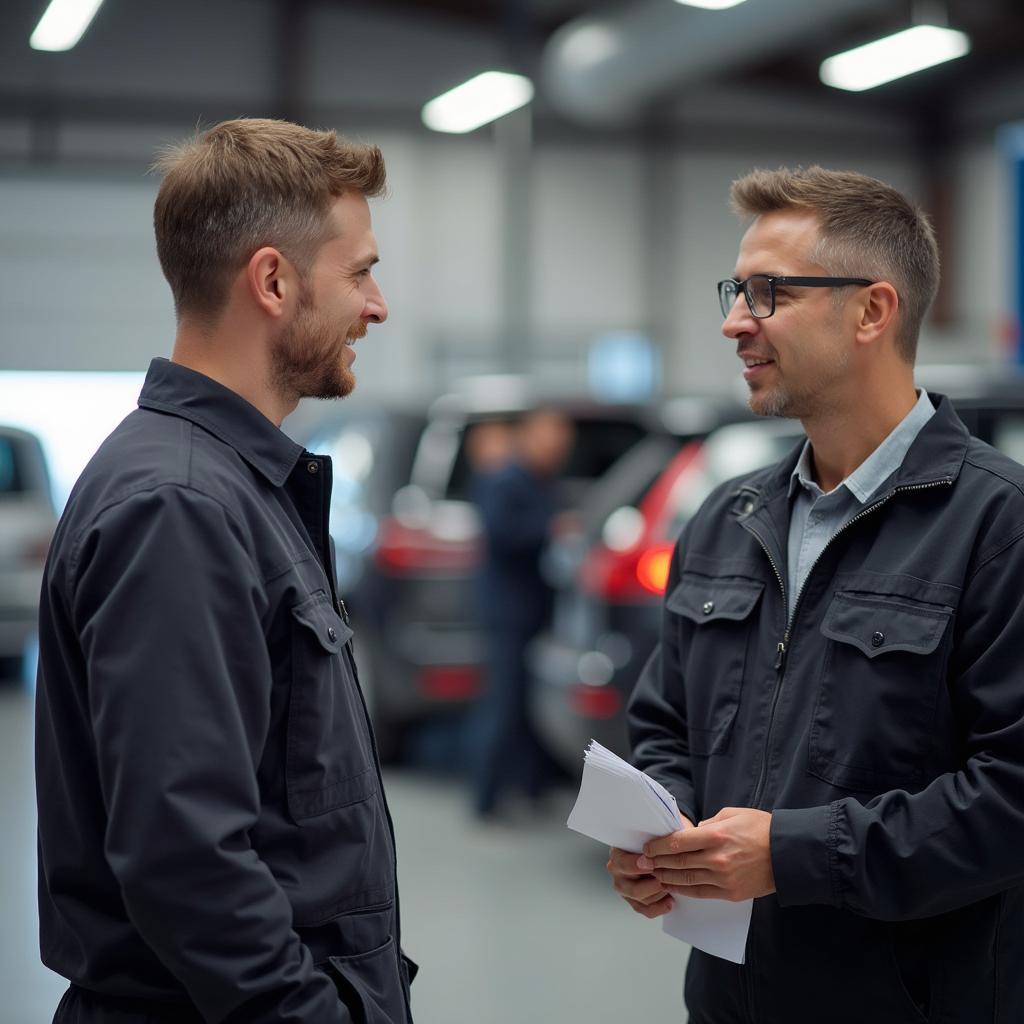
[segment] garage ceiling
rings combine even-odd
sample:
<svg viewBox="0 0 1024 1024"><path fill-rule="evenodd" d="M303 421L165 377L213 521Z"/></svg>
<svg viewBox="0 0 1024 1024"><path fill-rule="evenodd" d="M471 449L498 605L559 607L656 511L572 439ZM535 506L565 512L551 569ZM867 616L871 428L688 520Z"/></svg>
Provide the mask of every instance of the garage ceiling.
<svg viewBox="0 0 1024 1024"><path fill-rule="evenodd" d="M785 123L790 106L812 106L819 114L902 123L923 138L940 140L953 131L982 130L1024 115L1024 5L1018 0L952 0L937 7L948 13L949 25L969 33L974 48L966 57L861 94L842 94L819 83L818 67L823 58L911 24L911 0L753 0L725 12L709 13L662 0L182 0L107 0L80 45L65 54L41 54L28 49L27 38L46 5L44 0L4 0L4 30L0 43L0 159L14 151L20 138L36 162L56 158L55 136L76 126L186 125L242 114L270 114L314 122L420 130L419 109L425 101L485 67L519 67L539 81L534 114L539 130L574 134L624 130L671 137L693 119L715 120L723 130ZM633 19L641 8L672 20L680 58L621 115L604 124L580 117L557 96L549 68L554 40L584 19ZM769 23L775 5L801 9L783 39L757 28ZM641 41L627 56L639 73L653 59ZM721 60L687 59L690 37L700 41L700 56L721 54ZM716 18L729 29L715 37L700 33Z"/></svg>

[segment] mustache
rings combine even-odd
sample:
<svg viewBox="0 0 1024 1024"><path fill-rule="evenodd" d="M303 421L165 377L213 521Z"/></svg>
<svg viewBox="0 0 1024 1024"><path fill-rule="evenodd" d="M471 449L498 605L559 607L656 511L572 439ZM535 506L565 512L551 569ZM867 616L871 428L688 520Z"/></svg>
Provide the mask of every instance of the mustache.
<svg viewBox="0 0 1024 1024"><path fill-rule="evenodd" d="M366 321L360 320L357 324L353 325L348 332L346 340L357 340L363 338L367 333L367 325Z"/></svg>

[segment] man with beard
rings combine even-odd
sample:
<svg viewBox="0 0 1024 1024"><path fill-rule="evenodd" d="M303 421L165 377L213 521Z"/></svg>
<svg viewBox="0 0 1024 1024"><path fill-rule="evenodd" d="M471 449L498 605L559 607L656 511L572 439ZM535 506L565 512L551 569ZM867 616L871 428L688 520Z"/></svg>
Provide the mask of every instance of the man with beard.
<svg viewBox="0 0 1024 1024"><path fill-rule="evenodd" d="M337 592L328 531L332 462L295 444L278 428L301 397L341 398L355 387L353 342L387 317L386 303L371 273L378 256L366 198L381 194L386 177L380 150L282 121L226 121L166 155L155 210L156 249L175 299L178 327L172 358L153 360L136 409L105 441L75 486L50 551L42 593L37 721L41 959L71 982L54 1018L60 1022L213 1021L408 1024L411 964L401 953L393 835L371 731L357 677L346 608Z"/></svg>
<svg viewBox="0 0 1024 1024"><path fill-rule="evenodd" d="M736 344L754 413L800 418L808 439L779 464L721 486L684 529L673 559L663 612L662 641L639 682L628 711L636 763L674 792L682 817L680 830L648 843L641 855L613 849L608 866L617 890L637 912L653 919L669 911L673 898L754 900L744 966L692 951L684 991L692 1024L763 1021L898 1024L922 1021L999 1022L1024 1021L1024 985L1019 967L1024 950L1024 698L1020 662L1024 639L1024 468L969 435L946 398L914 389L913 367L920 324L937 290L939 270L935 239L926 218L891 187L862 175L814 169L752 173L732 185L734 207L751 219L733 276L718 285L725 336Z"/></svg>

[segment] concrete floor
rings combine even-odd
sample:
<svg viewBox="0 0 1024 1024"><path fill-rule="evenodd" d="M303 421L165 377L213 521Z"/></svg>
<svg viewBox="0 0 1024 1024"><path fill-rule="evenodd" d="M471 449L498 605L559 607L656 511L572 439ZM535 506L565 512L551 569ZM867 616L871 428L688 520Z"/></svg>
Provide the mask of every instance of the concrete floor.
<svg viewBox="0 0 1024 1024"><path fill-rule="evenodd" d="M686 1021L680 995L687 948L629 910L612 892L603 868L605 850L564 828L573 795L565 792L542 817L518 826L482 829L466 820L464 794L454 781L391 771L385 781L396 820L405 948L422 967L412 991L416 1024L520 1024L525 1020L554 1024L617 1024L633 1019L655 1024ZM11 684L0 690L0 905L5 912L0 946L0 1019L6 1024L46 1024L66 984L39 964L37 949L34 800L32 776L32 697Z"/></svg>

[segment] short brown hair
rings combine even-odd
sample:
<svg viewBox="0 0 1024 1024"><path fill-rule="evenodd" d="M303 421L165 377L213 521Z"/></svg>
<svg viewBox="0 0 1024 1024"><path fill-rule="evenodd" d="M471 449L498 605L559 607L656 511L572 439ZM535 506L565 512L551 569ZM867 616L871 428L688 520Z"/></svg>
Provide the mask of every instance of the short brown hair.
<svg viewBox="0 0 1024 1024"><path fill-rule="evenodd" d="M732 208L741 216L753 216L784 210L805 210L817 214L820 221L819 240L810 258L833 276L863 277L892 284L899 297L897 344L900 355L913 365L921 323L937 292L940 272L938 250L933 229L926 215L895 189L879 180L850 171L835 171L813 166L798 169L756 170L733 182L731 189Z"/></svg>
<svg viewBox="0 0 1024 1024"><path fill-rule="evenodd" d="M155 204L154 223L159 260L172 291L178 317L187 316L210 322L216 319L226 303L230 280L257 249L269 244L279 249L305 273L317 248L327 238L326 216L334 199L351 190L372 198L384 192L385 166L378 147L349 142L332 131L318 131L285 121L249 118L224 121L163 153L154 167L164 175Z"/></svg>

